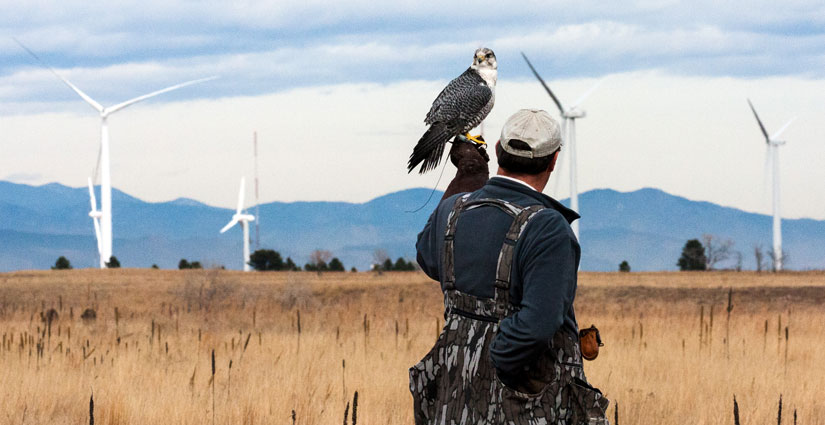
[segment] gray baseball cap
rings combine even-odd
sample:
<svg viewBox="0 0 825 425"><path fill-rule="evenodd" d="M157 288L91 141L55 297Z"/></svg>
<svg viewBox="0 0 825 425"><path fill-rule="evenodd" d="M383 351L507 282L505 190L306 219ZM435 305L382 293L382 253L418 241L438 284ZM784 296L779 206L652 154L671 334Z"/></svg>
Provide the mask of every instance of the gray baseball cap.
<svg viewBox="0 0 825 425"><path fill-rule="evenodd" d="M501 147L507 152L518 157L533 158L543 157L553 154L561 145L561 137L559 124L545 110L531 109L521 109L507 119L503 127L500 139ZM519 140L527 144L531 149L518 149L510 145L510 140Z"/></svg>

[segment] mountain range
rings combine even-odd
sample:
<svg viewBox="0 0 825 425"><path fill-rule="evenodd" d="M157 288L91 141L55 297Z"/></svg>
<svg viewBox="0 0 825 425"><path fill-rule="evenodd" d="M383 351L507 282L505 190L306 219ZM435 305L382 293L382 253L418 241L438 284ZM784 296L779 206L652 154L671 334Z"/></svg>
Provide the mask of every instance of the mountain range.
<svg viewBox="0 0 825 425"><path fill-rule="evenodd" d="M738 263L736 252L741 253L742 268L755 269L754 245L769 249L771 238L771 220L769 216L675 196L656 189L647 188L629 192L619 192L608 189L591 190L580 195L582 262L581 269L589 271L613 271L625 259L634 271L676 269L676 262L686 241L709 233L719 240L733 240L734 256L716 266L732 268ZM414 214L409 212L424 204L431 193L431 189L408 189L379 197L365 203L327 202L275 202L260 205L260 247L274 249L304 265L313 249L329 250L348 267L367 269L379 250L393 257L415 258L415 239L441 195L438 191L427 206ZM113 189L114 251L123 267L148 267L155 263L162 268L175 268L181 258L231 269L240 269L242 242L239 227L221 235L217 232L231 217L233 210L211 206L186 198L157 203L147 202ZM89 210L88 190L54 183L36 186L0 181L0 271L49 268L61 254L70 259L74 267L94 267L97 263L96 245ZM825 269L825 221L806 219L785 219L783 223L783 247L788 255L787 269Z"/></svg>

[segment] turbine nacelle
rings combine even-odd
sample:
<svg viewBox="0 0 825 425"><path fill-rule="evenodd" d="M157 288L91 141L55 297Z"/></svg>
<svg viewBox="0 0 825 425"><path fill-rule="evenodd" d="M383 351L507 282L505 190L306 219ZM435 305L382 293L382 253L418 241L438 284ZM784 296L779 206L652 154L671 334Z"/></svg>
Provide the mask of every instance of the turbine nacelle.
<svg viewBox="0 0 825 425"><path fill-rule="evenodd" d="M254 215L248 214L236 214L234 215L233 216L233 221L242 222L247 222L254 221L255 219Z"/></svg>
<svg viewBox="0 0 825 425"><path fill-rule="evenodd" d="M560 115L564 118L573 119L582 118L586 117L586 111L576 108L571 108L573 109L563 111Z"/></svg>

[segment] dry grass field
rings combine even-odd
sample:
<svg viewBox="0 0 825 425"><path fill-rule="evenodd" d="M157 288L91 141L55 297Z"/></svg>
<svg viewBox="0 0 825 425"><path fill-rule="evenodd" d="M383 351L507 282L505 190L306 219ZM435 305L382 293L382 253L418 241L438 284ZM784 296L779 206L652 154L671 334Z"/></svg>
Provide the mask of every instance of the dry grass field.
<svg viewBox="0 0 825 425"><path fill-rule="evenodd" d="M94 395L95 424L342 424L345 409L358 391L357 424L411 424L412 420L406 370L428 351L443 321L440 290L421 273L405 273L247 273L207 270L177 271L149 270L75 270L0 274L0 424L88 424L90 395ZM825 424L825 273L707 273L581 273L576 309L581 326L599 325L605 345L598 359L585 365L589 380L612 400L608 413L612 423L617 401L619 424L733 424L733 395L738 399L742 424L775 424L781 393L784 423L812 424ZM87 307L96 311L95 320L80 318ZM729 292L733 309L727 314ZM50 308L59 315L48 320Z"/></svg>

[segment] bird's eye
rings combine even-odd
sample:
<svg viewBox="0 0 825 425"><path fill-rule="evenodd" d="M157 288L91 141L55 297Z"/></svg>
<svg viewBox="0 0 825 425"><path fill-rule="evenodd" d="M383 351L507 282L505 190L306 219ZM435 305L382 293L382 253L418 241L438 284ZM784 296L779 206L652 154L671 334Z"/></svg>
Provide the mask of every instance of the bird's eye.
<svg viewBox="0 0 825 425"><path fill-rule="evenodd" d="M491 58L492 57L492 53L487 53L486 56L487 58Z"/></svg>

